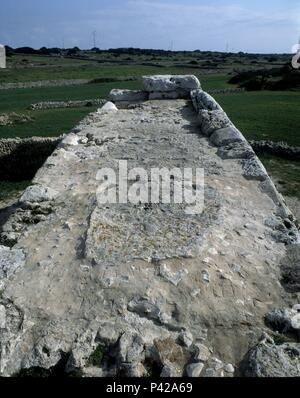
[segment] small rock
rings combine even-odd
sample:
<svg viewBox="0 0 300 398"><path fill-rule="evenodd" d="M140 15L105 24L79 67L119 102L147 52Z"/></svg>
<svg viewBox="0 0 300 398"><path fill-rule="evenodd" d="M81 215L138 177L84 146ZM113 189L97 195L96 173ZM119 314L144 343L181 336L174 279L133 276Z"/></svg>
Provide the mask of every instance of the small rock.
<svg viewBox="0 0 300 398"><path fill-rule="evenodd" d="M201 363L194 363L187 366L186 370L188 377L200 377L200 375L204 367L204 364L200 362Z"/></svg>
<svg viewBox="0 0 300 398"><path fill-rule="evenodd" d="M21 197L19 201L21 204L24 203L31 202L29 203L38 202L38 203L43 202L50 201L56 198L58 194L56 191L48 187L41 185L32 185L27 188Z"/></svg>
<svg viewBox="0 0 300 398"><path fill-rule="evenodd" d="M191 292L191 296L193 297L197 297L201 292L201 290L199 289L195 289Z"/></svg>
<svg viewBox="0 0 300 398"><path fill-rule="evenodd" d="M59 147L63 148L67 148L69 146L77 146L79 142L79 138L76 134L70 133L63 139L59 145Z"/></svg>
<svg viewBox="0 0 300 398"><path fill-rule="evenodd" d="M171 361L166 360L164 366L160 375L160 377L180 377L181 375L181 371L175 364L170 362Z"/></svg>
<svg viewBox="0 0 300 398"><path fill-rule="evenodd" d="M174 273L165 265L167 264L162 264L160 267L160 275L175 286L179 286L178 285L181 281L188 273L189 272L185 269L179 270L178 272Z"/></svg>
<svg viewBox="0 0 300 398"><path fill-rule="evenodd" d="M291 318L291 324L292 328L296 330L300 330L300 313Z"/></svg>
<svg viewBox="0 0 300 398"><path fill-rule="evenodd" d="M98 113L105 113L114 112L118 111L118 108L111 102L107 102L103 107L98 110Z"/></svg>
<svg viewBox="0 0 300 398"><path fill-rule="evenodd" d="M201 344L197 343L199 344L196 344L196 348L197 352L196 351L195 359L201 361L201 362L205 362L208 361L211 355L211 353L210 351L205 345Z"/></svg>
<svg viewBox="0 0 300 398"><path fill-rule="evenodd" d="M184 346L189 347L191 346L193 342L193 338L192 334L188 331L182 331L178 337L178 341L184 345Z"/></svg>
<svg viewBox="0 0 300 398"><path fill-rule="evenodd" d="M202 270L202 277L205 282L209 283L210 281L210 276L208 272L209 271L204 270L203 272Z"/></svg>
<svg viewBox="0 0 300 398"><path fill-rule="evenodd" d="M225 372L230 373L234 373L235 371L235 369L233 365L231 364L226 364L224 368Z"/></svg>
<svg viewBox="0 0 300 398"><path fill-rule="evenodd" d="M6 326L6 310L4 306L2 305L0 305L0 329L4 329Z"/></svg>
<svg viewBox="0 0 300 398"><path fill-rule="evenodd" d="M294 305L292 309L294 310L292 311L300 312L300 304L295 304L297 305Z"/></svg>
<svg viewBox="0 0 300 398"><path fill-rule="evenodd" d="M104 278L101 282L101 283L104 288L108 288L112 286L114 282L114 278Z"/></svg>

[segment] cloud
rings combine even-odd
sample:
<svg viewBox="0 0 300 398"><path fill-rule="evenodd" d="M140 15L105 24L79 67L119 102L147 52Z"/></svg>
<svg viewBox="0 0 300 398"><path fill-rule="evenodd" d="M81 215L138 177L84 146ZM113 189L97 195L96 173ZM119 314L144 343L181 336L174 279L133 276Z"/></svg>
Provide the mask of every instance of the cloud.
<svg viewBox="0 0 300 398"><path fill-rule="evenodd" d="M171 41L174 41L174 49L181 49L224 50L227 42L236 50L259 52L288 52L297 39L300 22L300 8L294 0L289 2L278 0L271 2L264 0L250 0L230 2L223 0L212 0L208 1L192 0L88 0L84 3L74 0L71 14L68 10L69 5L67 0L61 0L60 11L56 16L53 5L51 15L47 15L47 6L40 10L45 15L36 17L30 13L12 28L10 22L8 27L0 26L0 37L9 37L16 42L31 45L39 46L51 44L60 46L64 37L66 46L92 47L92 41L91 31L97 30L98 44L101 48L119 47L126 47L169 48ZM10 21L15 16L7 16Z"/></svg>
<svg viewBox="0 0 300 398"><path fill-rule="evenodd" d="M231 41L231 46L238 50L246 50L245 45L252 51L276 51L276 43L281 44L277 51L288 51L296 34L300 19L300 7L284 7L270 10L270 6L258 7L251 7L251 3L247 6L242 6L238 4L217 4L212 1L208 4L201 4L173 1L128 0L128 1L110 8L104 7L87 16L90 25L102 27L103 40L106 46L113 46L113 42L118 41L121 46L130 46L167 48L171 40L175 41L176 49L224 49L226 41Z"/></svg>

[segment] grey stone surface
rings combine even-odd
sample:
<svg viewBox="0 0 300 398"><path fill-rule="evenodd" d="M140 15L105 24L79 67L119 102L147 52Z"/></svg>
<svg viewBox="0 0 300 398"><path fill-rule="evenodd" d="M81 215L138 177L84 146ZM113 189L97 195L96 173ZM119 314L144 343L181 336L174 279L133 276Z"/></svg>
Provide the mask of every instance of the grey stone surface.
<svg viewBox="0 0 300 398"><path fill-rule="evenodd" d="M195 343L196 350L195 359L201 361L201 362L205 362L209 360L212 354L211 353L209 349L204 344L198 343L196 345Z"/></svg>
<svg viewBox="0 0 300 398"><path fill-rule="evenodd" d="M186 370L188 378L189 377L200 377L202 371L204 367L204 364L200 362L201 363L195 363L188 365Z"/></svg>
<svg viewBox="0 0 300 398"><path fill-rule="evenodd" d="M212 96L211 96L206 92L200 89L195 89L190 92L190 94L194 108L198 114L201 110L216 111L223 111L223 110L220 105L216 102Z"/></svg>
<svg viewBox="0 0 300 398"><path fill-rule="evenodd" d="M123 101L134 102L144 101L148 100L148 98L149 94L147 92L143 91L119 89L112 89L110 93L108 99L113 102Z"/></svg>
<svg viewBox="0 0 300 398"><path fill-rule="evenodd" d="M285 309L276 309L269 312L266 316L266 321L269 326L274 330L284 334L286 333L295 332L300 333L300 315L296 309L287 308Z"/></svg>
<svg viewBox="0 0 300 398"><path fill-rule="evenodd" d="M245 141L246 142L235 142L219 148L217 153L219 157L225 160L228 159L250 159L255 157L256 156L253 150L249 144Z"/></svg>
<svg viewBox="0 0 300 398"><path fill-rule="evenodd" d="M202 133L210 137L212 133L217 130L227 127L232 126L232 124L230 120L224 111L218 110L209 111L209 110L204 109L199 111L198 115L198 119L199 123Z"/></svg>
<svg viewBox="0 0 300 398"><path fill-rule="evenodd" d="M243 173L244 177L250 180L255 180L262 181L266 180L268 176L266 170L258 158L254 158L248 159L243 161Z"/></svg>
<svg viewBox="0 0 300 398"><path fill-rule="evenodd" d="M173 99L180 99L187 98L189 97L189 93L186 91L182 90L179 90L175 91L170 91L160 92L158 91L149 93L149 100L154 100Z"/></svg>
<svg viewBox="0 0 300 398"><path fill-rule="evenodd" d="M243 365L243 372L244 376L249 377L300 377L300 345L295 343L287 343L280 345L276 345L269 341L263 341L250 351Z"/></svg>
<svg viewBox="0 0 300 398"><path fill-rule="evenodd" d="M237 142L245 142L245 139L239 131L235 127L231 126L232 127L228 127L216 130L210 137L210 142L214 145L218 147L220 147L228 145Z"/></svg>
<svg viewBox="0 0 300 398"><path fill-rule="evenodd" d="M22 249L15 249L4 246L0 246L0 285L3 279L11 277L15 272L25 264L25 255Z"/></svg>
<svg viewBox="0 0 300 398"><path fill-rule="evenodd" d="M188 273L189 272L185 269L180 270L174 273L165 265L167 264L162 264L160 267L160 275L164 278L169 282L176 286L177 286Z"/></svg>
<svg viewBox="0 0 300 398"><path fill-rule="evenodd" d="M192 90L201 88L199 80L195 76L191 75L156 75L154 76L143 76L142 80L143 80L144 89L148 92L175 92L178 90L182 90L188 93Z"/></svg>
<svg viewBox="0 0 300 398"><path fill-rule="evenodd" d="M220 159L217 150L199 130L197 115L190 101L182 100L146 101L138 107L109 112L91 113L73 131L72 142L55 150L35 176L33 184L46 189L41 192L29 192L30 200L42 199L47 201L20 205L3 225L4 233L15 235L12 249L1 249L8 260L3 266L21 263L16 272L1 280L1 324L6 326L0 332L0 373L7 377L23 370L38 367L47 372L64 362L63 352L68 355L67 372L82 370L86 372L91 357L99 345L97 361L99 371L92 374L114 377L118 375L141 376L156 373L185 375L187 365L197 362L195 345L200 342L219 357L208 357L200 376L227 377L226 363L236 368L250 347L258 341L265 327L264 318L271 308L287 308L286 300L292 301L280 284L282 260L287 258L290 248L274 238L272 227L265 224L267 218L274 217L287 227L280 232L287 240L291 231L286 219L291 217L269 180L268 187L256 180L244 178L243 162L238 159ZM205 208L202 214L187 214L184 206L159 203L102 204L97 200L99 187L98 170L109 166L117 170L119 160L127 160L129 170L139 166L148 171L154 168L205 168ZM194 342L189 348L178 339L184 329L192 334ZM291 269L294 256L286 264L290 279L296 275ZM48 188L56 192L55 200L49 202ZM138 181L131 175L129 186ZM291 282L284 273L285 282L291 287ZM173 172L174 187L178 181ZM194 190L197 181L191 180Z"/></svg>
<svg viewBox="0 0 300 398"><path fill-rule="evenodd" d="M118 108L111 102L109 101L105 103L98 111L98 113L105 113L114 112L118 111Z"/></svg>
<svg viewBox="0 0 300 398"><path fill-rule="evenodd" d="M21 203L28 203L26 202L35 203L46 202L54 200L57 196L58 192L53 189L43 185L32 185L27 188L21 197L19 201Z"/></svg>

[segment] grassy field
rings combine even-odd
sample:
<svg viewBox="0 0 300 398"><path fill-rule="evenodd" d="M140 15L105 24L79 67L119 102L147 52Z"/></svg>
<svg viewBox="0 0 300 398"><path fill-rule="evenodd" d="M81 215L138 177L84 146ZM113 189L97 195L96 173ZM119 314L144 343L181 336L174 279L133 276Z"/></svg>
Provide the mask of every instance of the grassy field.
<svg viewBox="0 0 300 398"><path fill-rule="evenodd" d="M4 90L0 90L0 114L11 112L16 112L28 115L32 118L32 121L25 124L18 124L11 126L0 126L0 138L39 136L55 136L66 133L80 121L84 117L96 108L89 107L70 109L63 109L31 111L27 108L33 103L44 101L57 101L78 100L100 98L106 98L112 88L142 89L141 81L131 81L110 83L90 84L75 86L24 89ZM205 90L225 88L229 86L227 83L228 76L224 74L207 74L199 77Z"/></svg>
<svg viewBox="0 0 300 398"><path fill-rule="evenodd" d="M160 66L128 65L103 65L95 63L91 63L90 65L71 65L67 67L61 66L38 67L16 68L12 68L4 70L0 70L0 83L11 82L26 82L44 80L82 79L108 78L125 77L138 77L149 74L189 74L202 75L203 71L197 69L192 67Z"/></svg>
<svg viewBox="0 0 300 398"><path fill-rule="evenodd" d="M14 197L18 197L20 193L24 191L29 184L30 186L30 181L14 182L0 181L0 209L1 207L1 203L4 202L4 203L8 200Z"/></svg>
<svg viewBox="0 0 300 398"><path fill-rule="evenodd" d="M8 90L0 90L0 114L11 112L16 112L28 115L32 118L31 122L9 126L0 126L0 138L26 137L35 136L57 136L66 133L71 129L83 118L89 113L95 110L95 107L90 107L32 111L28 110L30 104L42 101L62 101L101 98L106 98L111 89L115 87L135 89L140 87L138 82L117 82L119 83L90 84L79 86L56 87Z"/></svg>
<svg viewBox="0 0 300 398"><path fill-rule="evenodd" d="M276 141L283 141L293 146L300 146L300 112L298 111L300 100L300 92L293 92L289 91L281 92L262 91L258 92L251 92L215 95L216 100L221 104L232 120L248 139L261 140L266 139Z"/></svg>
<svg viewBox="0 0 300 398"><path fill-rule="evenodd" d="M266 155L260 155L260 158L263 163L271 176L276 183L279 190L283 195L287 196L296 197L300 199L300 161L292 161L269 155L265 154Z"/></svg>

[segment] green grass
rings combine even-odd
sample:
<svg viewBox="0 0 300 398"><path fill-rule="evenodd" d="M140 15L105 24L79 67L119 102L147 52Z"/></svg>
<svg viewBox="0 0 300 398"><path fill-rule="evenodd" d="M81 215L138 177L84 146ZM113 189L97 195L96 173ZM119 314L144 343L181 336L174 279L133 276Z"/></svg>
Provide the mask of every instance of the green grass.
<svg viewBox="0 0 300 398"><path fill-rule="evenodd" d="M142 89L141 81L128 81L126 82L121 82L94 84L88 84L77 86L56 87L23 89L5 90L0 91L0 113L17 112L29 115L34 121L23 124L18 124L11 126L0 126L0 138L24 137L37 136L57 136L69 131L83 118L89 113L97 108L87 108L61 109L34 111L27 110L32 103L43 101L57 101L78 100L100 98L106 98L112 88ZM199 77L205 89L218 88L224 88L226 85L227 76L223 74L210 74Z"/></svg>
<svg viewBox="0 0 300 398"><path fill-rule="evenodd" d="M140 83L135 81L130 81L126 82L105 83L97 84L89 84L77 86L48 87L42 88L21 89L5 90L0 90L0 113L10 112L14 111L25 110L33 103L44 101L59 101L78 100L100 98L106 98L111 89L118 87L119 88L125 88L136 89L140 88Z"/></svg>
<svg viewBox="0 0 300 398"><path fill-rule="evenodd" d="M97 108L89 107L84 108L64 109L46 110L26 113L31 113L34 118L32 122L10 126L0 126L0 138L12 138L17 137L24 138L34 136L43 136L52 137L61 135L67 133L74 127L89 113L95 110Z"/></svg>
<svg viewBox="0 0 300 398"><path fill-rule="evenodd" d="M99 344L96 348L95 350L90 356L88 360L88 366L91 366L100 367L102 361L106 350L106 348L103 344Z"/></svg>
<svg viewBox="0 0 300 398"><path fill-rule="evenodd" d="M259 91L261 92L251 92L227 94L219 94L214 96L228 114L231 119L248 139L261 140L283 141L293 146L300 146L300 112L298 111L300 100L300 92L290 92L292 91L281 92Z"/></svg>
<svg viewBox="0 0 300 398"><path fill-rule="evenodd" d="M288 160L273 156L265 154L259 156L262 162L266 168L268 172L275 181L279 190L283 195L288 196L296 197L300 199L300 162Z"/></svg>
<svg viewBox="0 0 300 398"><path fill-rule="evenodd" d="M101 98L106 98L112 88L118 87L125 88L136 89L140 87L140 82L127 82L96 84L90 84L79 86L40 88L26 89L6 90L0 91L0 113L13 112L19 112L30 116L34 120L31 122L9 126L0 126L0 138L24 137L37 136L57 136L68 132L82 119L89 113L95 110L97 107L91 107L60 109L33 111L28 110L30 104L42 101L54 101L75 100Z"/></svg>
<svg viewBox="0 0 300 398"><path fill-rule="evenodd" d="M237 86L230 84L228 84L229 76L226 74L219 73L217 74L212 74L200 75L199 78L201 82L202 88L207 91L211 90L212 89L219 89L234 88Z"/></svg>
<svg viewBox="0 0 300 398"><path fill-rule="evenodd" d="M32 182L28 181L16 182L0 181L0 202L2 202L10 199L15 196L18 197L20 193L24 191L30 184Z"/></svg>
<svg viewBox="0 0 300 398"><path fill-rule="evenodd" d="M186 73L195 74L198 69L191 68L165 67L161 67L137 65L100 65L94 63L90 65L84 65L69 67L68 68L52 66L46 67L22 68L15 68L0 70L0 83L11 82L24 82L44 80L80 79L91 79L107 77L118 77L141 76L147 74L171 74Z"/></svg>

